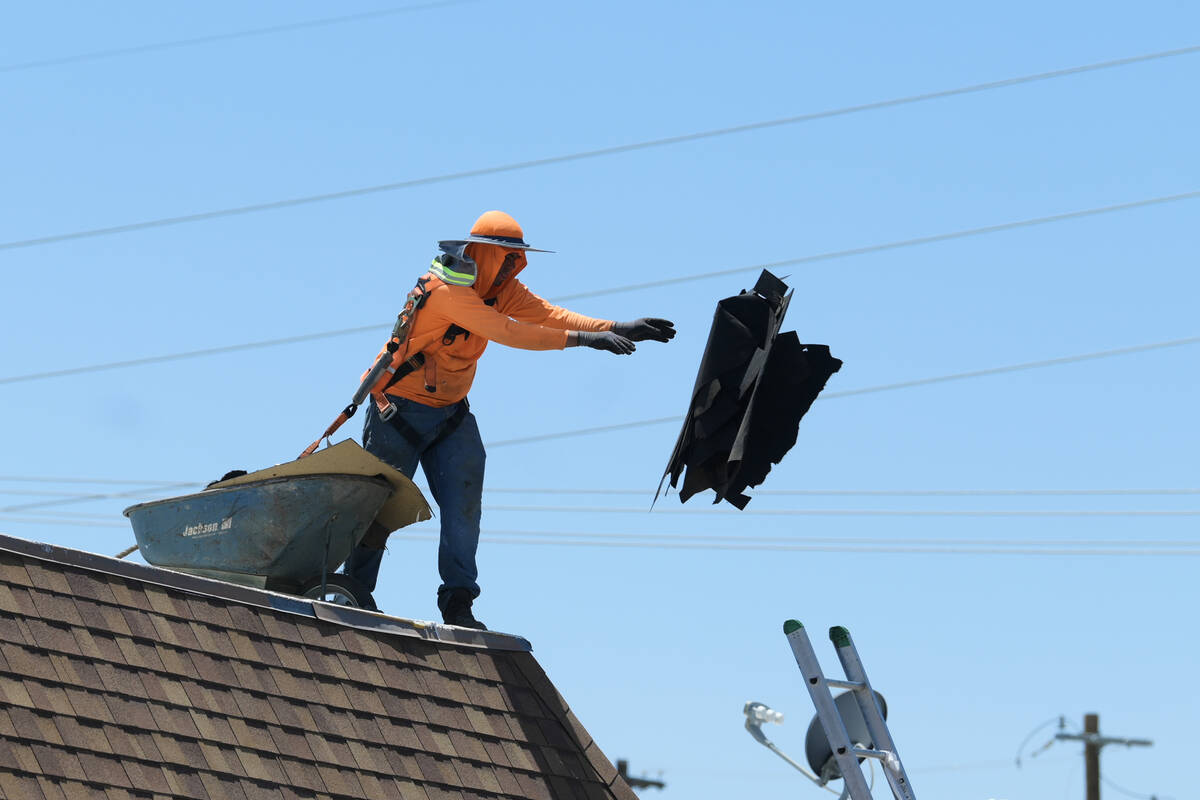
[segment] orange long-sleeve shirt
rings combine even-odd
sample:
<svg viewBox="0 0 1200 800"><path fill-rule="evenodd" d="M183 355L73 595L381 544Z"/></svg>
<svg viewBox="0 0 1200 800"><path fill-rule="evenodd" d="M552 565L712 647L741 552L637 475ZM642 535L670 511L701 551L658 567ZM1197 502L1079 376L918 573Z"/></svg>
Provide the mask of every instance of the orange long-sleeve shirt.
<svg viewBox="0 0 1200 800"><path fill-rule="evenodd" d="M565 348L568 330L603 331L612 328L613 321L592 318L557 306L538 296L514 277L505 281L497 293L495 305L487 305L474 288L440 283L431 290L409 333L406 358L421 352L425 354L426 364L390 387L387 393L435 407L451 405L466 397L472 385L478 361L490 341L526 350L548 350ZM459 333L449 344L445 343L446 332L454 324L470 334ZM426 381L437 388L435 392L425 391Z"/></svg>

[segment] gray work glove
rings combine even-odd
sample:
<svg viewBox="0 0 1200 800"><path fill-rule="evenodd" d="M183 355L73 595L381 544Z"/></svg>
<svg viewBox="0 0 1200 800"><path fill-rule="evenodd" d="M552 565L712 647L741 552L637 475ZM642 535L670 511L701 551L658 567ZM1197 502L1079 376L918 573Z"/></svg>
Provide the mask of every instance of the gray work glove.
<svg viewBox="0 0 1200 800"><path fill-rule="evenodd" d="M590 332L586 331L573 331L574 346L586 346L622 355L634 353L636 347L630 339L611 331Z"/></svg>
<svg viewBox="0 0 1200 800"><path fill-rule="evenodd" d="M611 331L635 342L649 340L661 342L667 342L675 336L676 331L671 321L659 318L640 318L632 322L614 323Z"/></svg>

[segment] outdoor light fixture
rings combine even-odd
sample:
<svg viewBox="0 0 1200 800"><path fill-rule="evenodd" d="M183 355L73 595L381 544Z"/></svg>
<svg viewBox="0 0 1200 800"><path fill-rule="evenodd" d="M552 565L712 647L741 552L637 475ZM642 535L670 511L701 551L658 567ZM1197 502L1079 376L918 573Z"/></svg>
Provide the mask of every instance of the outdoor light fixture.
<svg viewBox="0 0 1200 800"><path fill-rule="evenodd" d="M756 739L762 740L766 737L761 734L761 725L765 723L783 724L784 718L783 713L772 709L760 702L748 702L743 709L747 718L746 727Z"/></svg>
<svg viewBox="0 0 1200 800"><path fill-rule="evenodd" d="M755 701L746 702L743 710L746 717L745 727L754 739L772 751L815 783L822 785L822 781L798 763L789 757L780 750L766 737L761 728L764 723L771 723L782 724L784 719L783 713L772 709L763 703Z"/></svg>
<svg viewBox="0 0 1200 800"><path fill-rule="evenodd" d="M776 754L818 786L837 794L826 785L831 781L842 777L827 741L820 728L819 718L815 717L810 724L806 741L806 755L810 764L820 773L819 777L783 753L762 731L762 725L766 723L783 724L784 714L760 702L750 701L745 704L743 711L746 717L745 728L753 738ZM859 747L864 742L869 742L869 734L850 692L837 697L838 709L846 723L851 740ZM886 713L886 704L881 694L875 693L878 700ZM849 788L845 787L841 795L842 799L849 797ZM874 772L872 763L871 774L873 786Z"/></svg>

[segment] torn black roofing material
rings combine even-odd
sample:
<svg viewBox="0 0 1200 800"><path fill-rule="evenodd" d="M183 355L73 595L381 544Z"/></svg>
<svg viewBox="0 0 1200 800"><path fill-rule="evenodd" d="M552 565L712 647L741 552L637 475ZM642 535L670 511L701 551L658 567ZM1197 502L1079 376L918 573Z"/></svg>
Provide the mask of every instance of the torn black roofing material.
<svg viewBox="0 0 1200 800"><path fill-rule="evenodd" d="M459 629L309 601L0 535L0 798L82 797L297 798L545 798L636 798L553 687L521 637Z"/></svg>
<svg viewBox="0 0 1200 800"><path fill-rule="evenodd" d="M784 282L764 269L753 289L724 299L718 303L685 420L664 475L675 488L681 475L685 476L679 494L682 503L705 488L716 490L714 504L724 500L743 510L750 500L744 489L762 484L773 464L778 464L796 442L798 425L830 377L843 366L826 345L803 345L795 332L778 333L792 296Z"/></svg>

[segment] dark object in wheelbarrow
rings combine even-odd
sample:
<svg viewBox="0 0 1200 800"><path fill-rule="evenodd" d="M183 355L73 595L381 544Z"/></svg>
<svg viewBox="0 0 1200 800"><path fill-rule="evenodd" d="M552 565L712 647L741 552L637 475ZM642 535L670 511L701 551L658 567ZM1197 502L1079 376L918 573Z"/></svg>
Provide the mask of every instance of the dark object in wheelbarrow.
<svg viewBox="0 0 1200 800"><path fill-rule="evenodd" d="M373 608L374 602L363 588L332 577L392 494L393 486L383 477L342 474L313 474L270 478L132 506L123 512L130 518L142 556L153 565L255 587L319 598L323 578L327 583L326 599Z"/></svg>
<svg viewBox="0 0 1200 800"><path fill-rule="evenodd" d="M239 469L235 469L227 472L220 478L212 481L207 484L205 488L211 488L217 484L231 479L241 477L248 474L247 470Z"/></svg>

